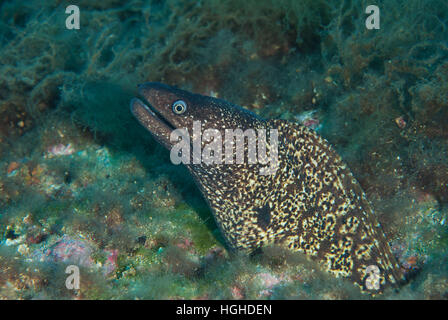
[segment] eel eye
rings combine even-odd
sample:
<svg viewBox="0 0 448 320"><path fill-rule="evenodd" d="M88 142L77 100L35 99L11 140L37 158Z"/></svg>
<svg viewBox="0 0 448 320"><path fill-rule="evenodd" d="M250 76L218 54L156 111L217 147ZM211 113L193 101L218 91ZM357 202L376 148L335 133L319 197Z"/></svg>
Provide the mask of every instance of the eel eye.
<svg viewBox="0 0 448 320"><path fill-rule="evenodd" d="M185 112L187 108L187 104L182 100L177 100L179 101L174 102L172 106L172 109L174 113L179 115L184 113Z"/></svg>

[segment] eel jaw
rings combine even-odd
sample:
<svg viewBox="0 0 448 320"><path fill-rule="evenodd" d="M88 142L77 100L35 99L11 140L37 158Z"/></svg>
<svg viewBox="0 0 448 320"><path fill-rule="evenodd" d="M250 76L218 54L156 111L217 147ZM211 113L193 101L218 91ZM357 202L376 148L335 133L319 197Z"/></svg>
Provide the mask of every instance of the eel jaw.
<svg viewBox="0 0 448 320"><path fill-rule="evenodd" d="M132 113L140 123L144 127L152 134L157 141L158 141L168 149L170 149L173 145L170 139L171 132L175 129L166 121L162 117L158 115L149 107L144 102L137 98L133 98L130 103L130 108Z"/></svg>

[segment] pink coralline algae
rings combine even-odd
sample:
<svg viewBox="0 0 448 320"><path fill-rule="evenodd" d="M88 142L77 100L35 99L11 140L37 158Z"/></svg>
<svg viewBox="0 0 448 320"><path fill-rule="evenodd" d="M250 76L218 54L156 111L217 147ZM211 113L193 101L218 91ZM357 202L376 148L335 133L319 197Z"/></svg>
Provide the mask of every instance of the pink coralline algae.
<svg viewBox="0 0 448 320"><path fill-rule="evenodd" d="M231 289L232 298L236 300L239 300L244 299L244 295L243 291L240 287L236 286L233 286Z"/></svg>
<svg viewBox="0 0 448 320"><path fill-rule="evenodd" d="M295 117L301 124L309 128L317 131L321 128L321 124L318 117L316 116L316 112L317 111L313 110L311 111L307 111L300 114Z"/></svg>
<svg viewBox="0 0 448 320"><path fill-rule="evenodd" d="M80 266L89 267L93 265L93 260L91 259L92 249L85 241L72 239L65 236L63 239L57 242L51 247L46 251L46 256L51 260L58 262L63 262L72 263L76 264Z"/></svg>
<svg viewBox="0 0 448 320"><path fill-rule="evenodd" d="M191 251L195 248L193 246L194 244L192 240L188 238L183 238L185 239L181 239L176 245L178 247L182 249Z"/></svg>
<svg viewBox="0 0 448 320"><path fill-rule="evenodd" d="M34 258L41 261L72 264L80 267L93 268L99 268L105 276L111 276L117 268L117 259L119 251L116 249L108 249L97 252L94 245L85 240L74 239L68 236L64 236L48 248L43 250L36 250L33 255ZM106 258L104 262L100 263L93 258L95 253L99 253L100 256L104 256Z"/></svg>
<svg viewBox="0 0 448 320"><path fill-rule="evenodd" d="M266 272L262 272L264 273L259 273L257 276L260 281L262 286L264 289L260 291L260 295L263 296L269 296L272 294L272 290L275 286L280 284L280 283L289 281L290 279L282 275L281 276L277 276L273 274Z"/></svg>
<svg viewBox="0 0 448 320"><path fill-rule="evenodd" d="M106 250L106 252L108 255L107 259L103 267L105 276L106 275L110 275L117 267L117 262L118 250L114 249L112 250Z"/></svg>
<svg viewBox="0 0 448 320"><path fill-rule="evenodd" d="M269 273L261 273L258 275L260 278L260 279L265 287L269 289L270 288L271 288L277 284L280 283L280 279L279 279L275 276Z"/></svg>
<svg viewBox="0 0 448 320"><path fill-rule="evenodd" d="M50 157L57 156L61 156L70 155L74 153L75 151L72 145L70 143L66 145L62 144L60 144L54 145L48 148L47 151Z"/></svg>
<svg viewBox="0 0 448 320"><path fill-rule="evenodd" d="M404 242L396 241L392 244L391 250L397 258L405 277L409 277L414 273L418 272L426 262L426 257L417 255L416 253L408 250Z"/></svg>

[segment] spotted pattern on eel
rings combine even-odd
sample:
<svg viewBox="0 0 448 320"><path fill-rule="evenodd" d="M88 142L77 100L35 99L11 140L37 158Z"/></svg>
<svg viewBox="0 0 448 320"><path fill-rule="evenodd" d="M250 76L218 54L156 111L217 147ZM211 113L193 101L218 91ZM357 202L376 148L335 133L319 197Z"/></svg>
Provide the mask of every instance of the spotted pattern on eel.
<svg viewBox="0 0 448 320"><path fill-rule="evenodd" d="M138 86L142 99L132 99L131 111L138 120L161 144L169 149L175 144L169 139L173 129L186 128L192 140L193 121L199 120L202 124L202 130L213 128L218 129L224 138L225 129L278 129L278 167L274 174L262 175L259 170L262 164L208 164L203 163L186 165L211 209L214 217L230 248L250 253L267 245L276 244L305 254L320 264L322 268L337 277L349 278L365 292L376 294L388 286L396 286L402 279L401 271L366 195L346 165L326 140L313 131L301 125L283 120L266 120L243 108L220 99L200 95L162 84L149 82ZM367 268L372 265L379 268L379 290L369 287L366 282L371 275ZM174 112L173 104L180 100L186 105L182 113ZM202 140L202 148L207 143Z"/></svg>

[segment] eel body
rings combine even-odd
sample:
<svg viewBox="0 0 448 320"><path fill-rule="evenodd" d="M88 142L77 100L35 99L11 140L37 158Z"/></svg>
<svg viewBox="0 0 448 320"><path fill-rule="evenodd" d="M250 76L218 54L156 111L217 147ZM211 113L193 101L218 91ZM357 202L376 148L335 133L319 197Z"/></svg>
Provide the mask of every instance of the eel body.
<svg viewBox="0 0 448 320"><path fill-rule="evenodd" d="M306 254L321 265L323 269L338 277L348 277L363 290L374 294L389 286L396 286L402 279L401 270L392 253L382 229L364 192L346 165L326 140L304 126L283 120L266 120L245 109L220 99L195 94L159 83L146 83L138 86L142 99L131 100L131 111L141 124L166 148L171 149L175 143L170 138L173 130L184 128L184 133L194 141L193 128L195 121L201 121L201 132L210 129L218 129L224 137L226 129L276 130L278 137L277 166L271 174L260 174L261 163L250 164L246 161L242 164L190 163L186 165L210 207L220 229L231 248L250 252L269 244L281 245ZM174 110L180 101L185 110ZM273 148L268 144L267 150L273 153ZM207 142L201 140L201 146L205 147Z"/></svg>

